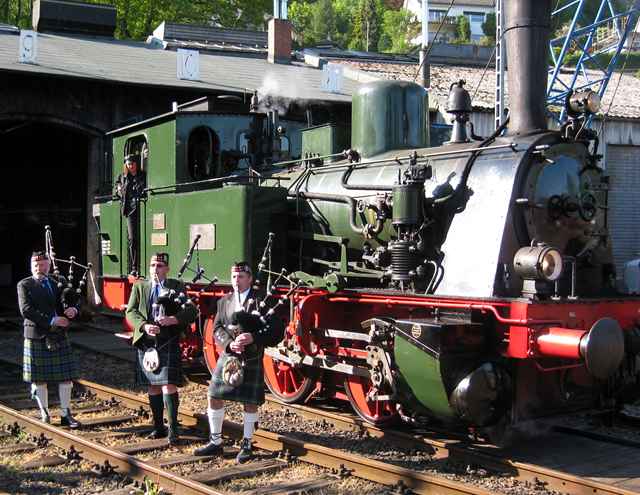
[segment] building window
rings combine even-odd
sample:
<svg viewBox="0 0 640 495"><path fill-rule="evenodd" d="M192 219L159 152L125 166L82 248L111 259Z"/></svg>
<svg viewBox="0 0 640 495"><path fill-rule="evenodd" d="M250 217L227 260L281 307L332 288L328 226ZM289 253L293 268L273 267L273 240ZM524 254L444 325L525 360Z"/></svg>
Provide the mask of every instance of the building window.
<svg viewBox="0 0 640 495"><path fill-rule="evenodd" d="M438 22L442 20L445 16L447 11L443 10L429 9L429 21L432 22Z"/></svg>
<svg viewBox="0 0 640 495"><path fill-rule="evenodd" d="M466 12L465 10L464 15L468 17L470 23L473 24L480 24L480 25L485 22L485 14L481 12Z"/></svg>
<svg viewBox="0 0 640 495"><path fill-rule="evenodd" d="M213 176L218 161L220 150L220 142L216 133L207 126L200 126L193 129L190 134L188 139L187 156L188 169L190 177L194 180L202 180Z"/></svg>

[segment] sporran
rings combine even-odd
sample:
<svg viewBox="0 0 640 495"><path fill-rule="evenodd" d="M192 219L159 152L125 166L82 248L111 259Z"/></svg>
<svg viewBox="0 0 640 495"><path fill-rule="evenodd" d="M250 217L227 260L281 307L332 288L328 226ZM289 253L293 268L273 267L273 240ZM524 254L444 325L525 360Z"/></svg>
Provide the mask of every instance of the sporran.
<svg viewBox="0 0 640 495"><path fill-rule="evenodd" d="M244 380L244 361L236 356L228 356L223 366L222 373L223 382L227 385L234 388L240 386Z"/></svg>
<svg viewBox="0 0 640 495"><path fill-rule="evenodd" d="M146 350L143 357L143 366L145 370L149 372L153 372L157 370L160 364L160 360L157 349L155 347L151 347Z"/></svg>

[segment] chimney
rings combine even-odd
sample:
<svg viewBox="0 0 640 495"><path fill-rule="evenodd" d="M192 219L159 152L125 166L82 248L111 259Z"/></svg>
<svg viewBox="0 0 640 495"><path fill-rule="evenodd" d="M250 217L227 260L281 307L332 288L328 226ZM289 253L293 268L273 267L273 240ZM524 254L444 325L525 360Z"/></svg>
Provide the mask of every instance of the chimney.
<svg viewBox="0 0 640 495"><path fill-rule="evenodd" d="M510 0L503 3L505 12L504 35L506 39L507 56L510 122L508 128L508 134L527 134L547 129L546 114L546 98L548 71L548 49L550 30L551 0Z"/></svg>
<svg viewBox="0 0 640 495"><path fill-rule="evenodd" d="M116 25L116 7L111 5L86 3L77 1L59 0L34 0L32 10L32 21L33 29L42 32L57 32L75 34L113 37Z"/></svg>
<svg viewBox="0 0 640 495"><path fill-rule="evenodd" d="M268 25L268 62L275 63L289 64L291 60L292 40L292 35L291 24L286 20L275 18L270 18Z"/></svg>

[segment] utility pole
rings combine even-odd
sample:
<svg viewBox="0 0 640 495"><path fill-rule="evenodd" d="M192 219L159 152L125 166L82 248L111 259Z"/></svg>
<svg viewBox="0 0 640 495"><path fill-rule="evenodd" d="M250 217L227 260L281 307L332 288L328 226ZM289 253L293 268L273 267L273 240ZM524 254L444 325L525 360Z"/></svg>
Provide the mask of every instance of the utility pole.
<svg viewBox="0 0 640 495"><path fill-rule="evenodd" d="M503 6L503 0L496 0L496 42L495 91L495 127L496 129L502 125L505 119L504 110L505 66L505 45L502 38L502 30L504 21Z"/></svg>
<svg viewBox="0 0 640 495"><path fill-rule="evenodd" d="M421 67L420 71L421 75L421 85L425 88L429 88L430 84L430 67L427 57L429 38L429 5L428 0L422 0L422 36L420 54L419 62Z"/></svg>

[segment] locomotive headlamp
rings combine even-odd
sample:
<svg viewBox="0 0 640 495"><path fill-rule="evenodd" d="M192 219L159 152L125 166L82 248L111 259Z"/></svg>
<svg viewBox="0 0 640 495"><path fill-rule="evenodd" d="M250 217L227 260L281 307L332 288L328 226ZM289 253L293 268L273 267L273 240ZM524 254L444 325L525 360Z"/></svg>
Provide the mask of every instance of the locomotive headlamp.
<svg viewBox="0 0 640 495"><path fill-rule="evenodd" d="M513 262L515 271L523 280L522 294L524 297L535 298L542 296L551 295L553 283L561 276L563 268L563 259L559 250L545 244L538 244L519 249L516 253Z"/></svg>
<svg viewBox="0 0 640 495"><path fill-rule="evenodd" d="M595 114L601 109L601 98L597 93L591 90L585 90L583 91L576 92L570 95L567 101L567 111L570 116L575 117L584 114Z"/></svg>
<svg viewBox="0 0 640 495"><path fill-rule="evenodd" d="M558 279L561 275L563 266L562 255L556 248L543 244L539 244L534 246L525 247L518 250L514 258L514 266L516 273L524 279L552 282Z"/></svg>

